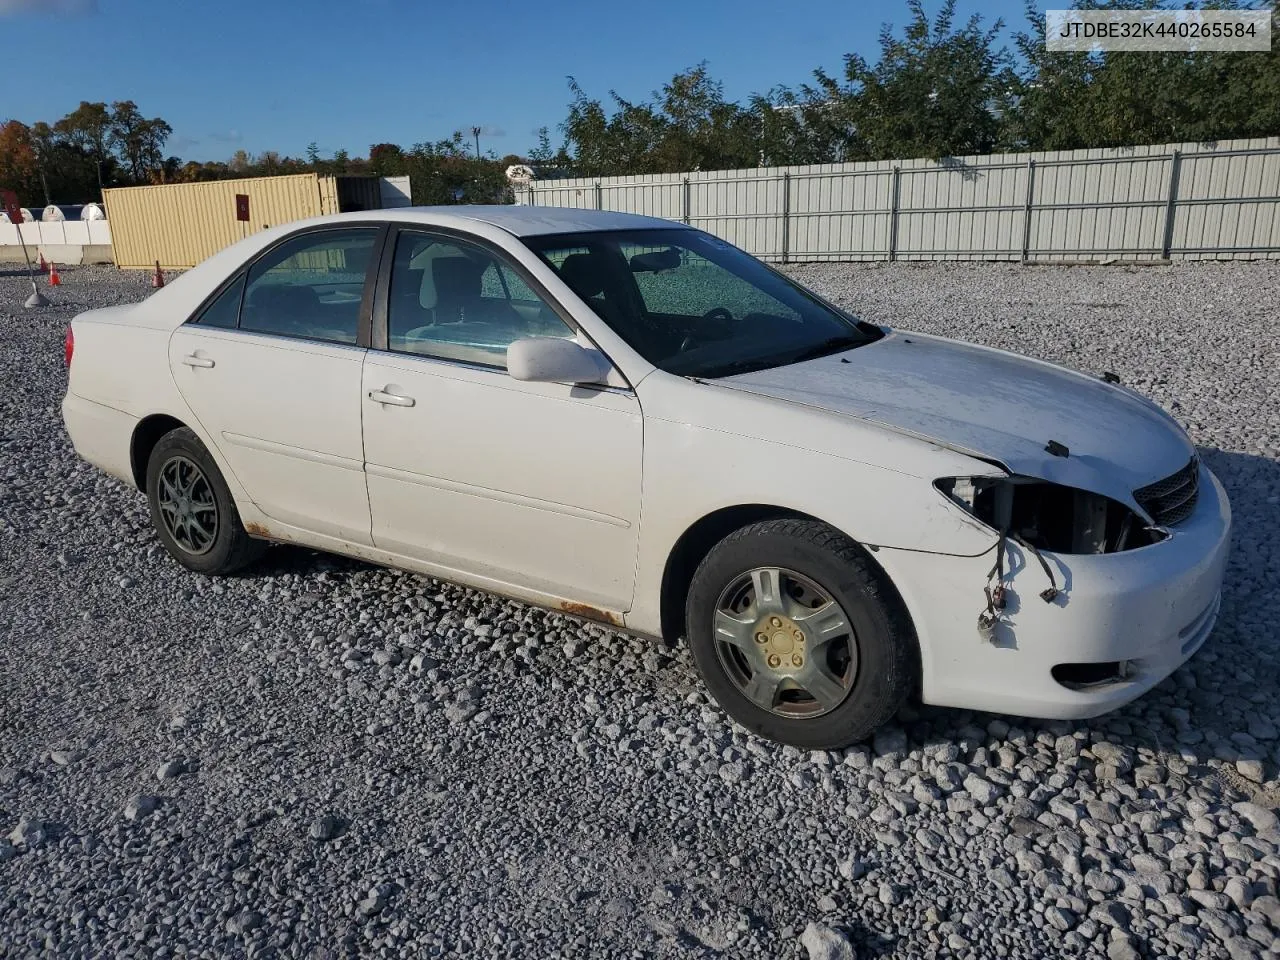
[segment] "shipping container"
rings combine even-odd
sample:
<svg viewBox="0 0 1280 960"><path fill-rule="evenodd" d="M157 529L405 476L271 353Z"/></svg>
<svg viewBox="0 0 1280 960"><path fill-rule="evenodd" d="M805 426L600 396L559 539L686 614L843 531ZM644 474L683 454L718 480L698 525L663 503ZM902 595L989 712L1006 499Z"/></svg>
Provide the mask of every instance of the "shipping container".
<svg viewBox="0 0 1280 960"><path fill-rule="evenodd" d="M332 213L380 208L380 180L375 177L336 177L305 174L109 189L102 191L110 222L115 263L121 268L150 269L158 262L162 268L189 268L231 244L268 227ZM237 219L237 195L248 196L248 221Z"/></svg>

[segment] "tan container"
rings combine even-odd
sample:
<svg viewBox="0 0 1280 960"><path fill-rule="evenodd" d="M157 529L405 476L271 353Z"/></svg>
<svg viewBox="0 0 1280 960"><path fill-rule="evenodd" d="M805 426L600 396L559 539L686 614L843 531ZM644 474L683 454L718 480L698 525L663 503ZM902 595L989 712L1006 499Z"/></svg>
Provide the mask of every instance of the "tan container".
<svg viewBox="0 0 1280 960"><path fill-rule="evenodd" d="M336 178L308 173L282 176L109 189L103 191L109 219L115 262L121 268L152 269L158 260L162 268L189 268L236 241L265 228L302 219L339 212ZM236 194L248 194L251 220L245 222L236 220Z"/></svg>

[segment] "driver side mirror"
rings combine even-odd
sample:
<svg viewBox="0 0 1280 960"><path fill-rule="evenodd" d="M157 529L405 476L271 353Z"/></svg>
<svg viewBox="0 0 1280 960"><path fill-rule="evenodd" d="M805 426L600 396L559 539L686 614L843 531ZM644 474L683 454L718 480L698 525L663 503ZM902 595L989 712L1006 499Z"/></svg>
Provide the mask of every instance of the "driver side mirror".
<svg viewBox="0 0 1280 960"><path fill-rule="evenodd" d="M517 380L536 382L554 382L572 384L606 384L613 368L607 358L598 350L584 346L572 340L552 337L519 338L507 347L507 369L510 376Z"/></svg>

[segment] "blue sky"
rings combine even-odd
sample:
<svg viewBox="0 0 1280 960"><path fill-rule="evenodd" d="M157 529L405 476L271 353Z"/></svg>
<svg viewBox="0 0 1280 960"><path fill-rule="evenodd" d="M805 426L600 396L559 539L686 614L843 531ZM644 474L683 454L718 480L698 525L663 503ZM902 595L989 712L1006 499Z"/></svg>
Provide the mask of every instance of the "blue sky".
<svg viewBox="0 0 1280 960"><path fill-rule="evenodd" d="M237 149L301 155L311 140L327 155L340 148L361 156L376 142L410 143L445 138L454 130L482 126L482 150L520 154L534 145L536 127L547 125L557 146L568 97L566 76L574 75L590 95L605 97L611 88L630 99L643 99L677 71L704 60L734 100L781 83L799 85L820 64L837 71L846 51L874 57L881 23L906 21L905 0L547 0L542 2L403 0L0 0L0 36L9 50L56 50L59 58L33 80L29 70L0 73L0 118L54 121L84 100L134 99L145 116L163 116L175 129L168 151L188 159L227 159ZM1022 0L960 1L958 15L1000 16L1021 30ZM932 15L940 0L925 0Z"/></svg>

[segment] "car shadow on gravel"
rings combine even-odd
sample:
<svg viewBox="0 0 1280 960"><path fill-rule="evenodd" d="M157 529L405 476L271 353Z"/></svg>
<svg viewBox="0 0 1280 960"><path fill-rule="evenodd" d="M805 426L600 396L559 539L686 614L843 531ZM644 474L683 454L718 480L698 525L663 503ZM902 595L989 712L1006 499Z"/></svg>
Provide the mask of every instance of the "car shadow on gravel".
<svg viewBox="0 0 1280 960"><path fill-rule="evenodd" d="M1175 775L1215 785L1222 794L1240 794L1270 807L1280 806L1277 771L1280 766L1280 649L1275 626L1280 623L1280 554L1275 546L1280 525L1280 461L1272 457L1202 447L1199 453L1227 490L1233 513L1232 548L1224 581L1222 605L1216 627L1201 649L1171 677L1129 705L1097 718L1079 721L1039 721L927 707L906 710L901 718L908 729L937 740L939 731L959 731L974 724L984 727L997 722L1064 735L1084 733L1091 742L1108 741L1126 749L1119 773L1160 782Z"/></svg>
<svg viewBox="0 0 1280 960"><path fill-rule="evenodd" d="M326 572L337 575L352 574L364 570L379 569L377 565L339 555L290 544L272 543L258 561L237 574L247 579L288 575L305 575L320 572Z"/></svg>

